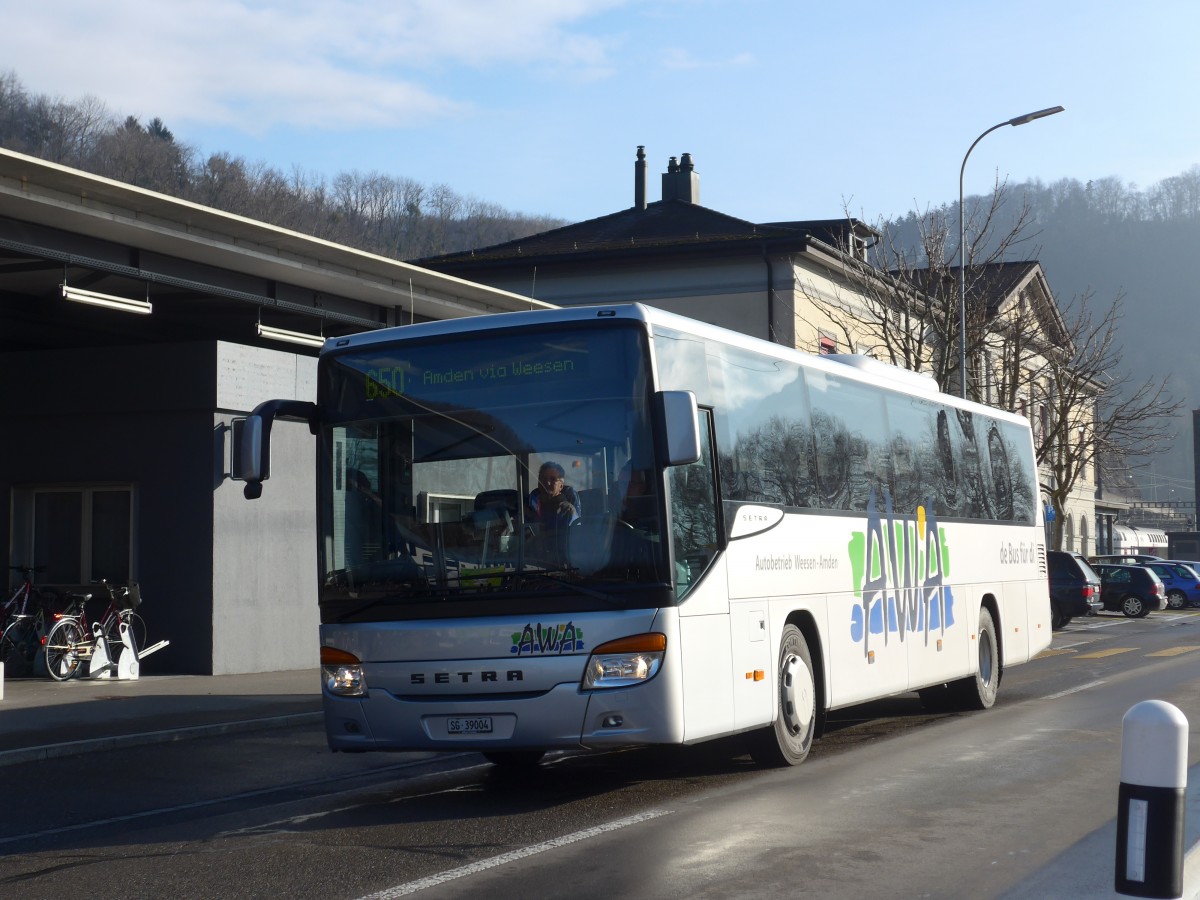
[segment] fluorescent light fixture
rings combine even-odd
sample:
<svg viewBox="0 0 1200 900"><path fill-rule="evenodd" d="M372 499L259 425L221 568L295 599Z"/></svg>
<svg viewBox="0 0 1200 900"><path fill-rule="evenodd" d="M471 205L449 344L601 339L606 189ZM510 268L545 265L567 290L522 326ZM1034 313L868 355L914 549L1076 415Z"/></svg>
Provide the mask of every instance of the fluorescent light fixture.
<svg viewBox="0 0 1200 900"><path fill-rule="evenodd" d="M258 323L258 335L270 339L314 347L322 347L325 339L321 336L274 327Z"/></svg>
<svg viewBox="0 0 1200 900"><path fill-rule="evenodd" d="M65 299L103 307L120 311L138 314L149 314L153 311L151 301L120 297L73 287L61 285L62 295Z"/></svg>

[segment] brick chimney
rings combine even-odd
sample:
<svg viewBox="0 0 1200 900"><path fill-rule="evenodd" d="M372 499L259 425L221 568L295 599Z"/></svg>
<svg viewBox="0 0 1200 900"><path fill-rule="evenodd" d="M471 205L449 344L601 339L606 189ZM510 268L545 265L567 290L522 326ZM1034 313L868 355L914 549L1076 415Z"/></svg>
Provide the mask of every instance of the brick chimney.
<svg viewBox="0 0 1200 900"><path fill-rule="evenodd" d="M671 157L668 166L667 172L662 175L662 201L678 199L693 204L699 204L699 175L695 172L692 158L690 153L684 153L678 163L675 157Z"/></svg>

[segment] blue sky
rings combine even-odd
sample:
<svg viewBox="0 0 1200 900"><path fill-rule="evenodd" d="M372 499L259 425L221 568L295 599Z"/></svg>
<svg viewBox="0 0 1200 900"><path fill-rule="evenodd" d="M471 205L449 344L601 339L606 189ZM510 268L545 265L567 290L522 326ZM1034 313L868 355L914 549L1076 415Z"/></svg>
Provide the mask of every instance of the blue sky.
<svg viewBox="0 0 1200 900"><path fill-rule="evenodd" d="M957 200L959 168L970 144L989 126L1034 110L1062 104L1063 114L989 134L969 156L966 193L986 193L997 175L1008 180L1116 177L1141 189L1199 163L1200 5L1191 0L1131 3L1044 0L814 3L775 0L211 0L202 4L177 0L45 0L35 3L0 0L10 26L0 31L0 69L12 70L30 92L73 101L95 95L114 116L161 117L177 138L205 154L224 151L289 172L294 168L325 177L352 170L411 178L522 212L579 221L631 206L636 146L647 146L652 201L669 157L692 153L705 206L755 222L839 217L846 211L867 221Z"/></svg>

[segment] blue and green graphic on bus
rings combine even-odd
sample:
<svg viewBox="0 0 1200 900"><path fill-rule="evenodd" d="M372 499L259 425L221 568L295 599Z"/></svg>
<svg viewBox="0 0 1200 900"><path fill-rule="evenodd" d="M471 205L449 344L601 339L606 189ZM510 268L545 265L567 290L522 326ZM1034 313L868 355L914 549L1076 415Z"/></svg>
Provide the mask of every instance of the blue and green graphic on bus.
<svg viewBox="0 0 1200 900"><path fill-rule="evenodd" d="M953 592L946 582L949 574L950 554L944 530L939 527L935 515L920 505L913 515L897 515L893 509L890 495L884 490L885 511L881 516L873 490L868 501L866 532L853 532L848 545L855 593L862 601L851 610L851 638L868 648L871 635L882 635L885 643L891 633L904 640L909 633L924 633L927 642L930 631L944 632L955 624Z"/></svg>

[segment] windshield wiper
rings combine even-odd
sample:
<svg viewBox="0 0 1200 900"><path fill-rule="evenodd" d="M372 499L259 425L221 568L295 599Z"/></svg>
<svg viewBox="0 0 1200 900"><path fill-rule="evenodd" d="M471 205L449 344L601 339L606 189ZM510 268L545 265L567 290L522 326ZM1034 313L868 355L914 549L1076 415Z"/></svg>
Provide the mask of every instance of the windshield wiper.
<svg viewBox="0 0 1200 900"><path fill-rule="evenodd" d="M338 617L338 622L345 622L362 613L377 607L390 604L402 604L415 601L422 602L447 599L447 591L443 588L419 590L408 587L405 593L401 593L394 588L389 590L383 595L367 601ZM339 601L325 601L328 602L350 602L354 598L346 598Z"/></svg>
<svg viewBox="0 0 1200 900"><path fill-rule="evenodd" d="M482 600L493 599L502 594L504 589L487 591L465 589L457 591L450 587L432 585L424 590L405 585L403 594L394 588L387 590L386 594L364 602L338 616L339 623L349 621L372 609L385 605L415 602L423 603L454 600ZM607 593L570 581L563 577L569 570L539 570L535 569L494 574L488 577L504 578L508 590L520 590L523 579L529 579L569 590L612 606L622 606L621 600ZM352 598L346 598L343 602L347 602Z"/></svg>

